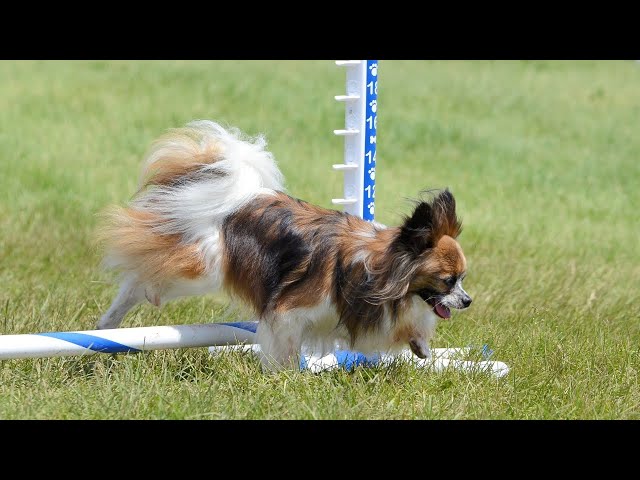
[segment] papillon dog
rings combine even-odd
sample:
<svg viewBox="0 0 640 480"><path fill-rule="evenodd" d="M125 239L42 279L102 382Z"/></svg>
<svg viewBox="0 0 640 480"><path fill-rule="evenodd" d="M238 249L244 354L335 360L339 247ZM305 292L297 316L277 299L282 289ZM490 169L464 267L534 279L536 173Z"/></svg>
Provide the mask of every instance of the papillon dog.
<svg viewBox="0 0 640 480"><path fill-rule="evenodd" d="M314 205L286 194L281 174L263 136L249 137L234 128L226 128L212 121L200 120L169 131L152 143L143 164L139 188L127 206L108 209L99 235L105 246L104 266L120 271L120 289L112 304L96 325L100 329L118 328L128 311L145 299L157 307L174 298L222 292L248 306L259 322L257 332L263 366L272 371L297 365L303 343L317 352L331 352L338 345L364 353L397 352L408 347L420 358L430 357L429 346L438 318L449 319L452 309L466 309L472 301L461 285L466 273L466 258L457 239L462 229L453 194L445 188L421 200L399 226L389 227L346 213Z"/></svg>

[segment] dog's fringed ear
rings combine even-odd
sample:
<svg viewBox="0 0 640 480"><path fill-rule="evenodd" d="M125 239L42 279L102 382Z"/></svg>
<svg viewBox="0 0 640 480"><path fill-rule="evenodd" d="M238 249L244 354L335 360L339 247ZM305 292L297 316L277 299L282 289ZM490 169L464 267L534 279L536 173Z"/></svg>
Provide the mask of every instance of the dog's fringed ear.
<svg viewBox="0 0 640 480"><path fill-rule="evenodd" d="M402 247L416 255L420 254L427 249L434 247L433 228L433 211L432 206L429 202L421 201L415 208L411 216L406 219L400 230L398 241Z"/></svg>
<svg viewBox="0 0 640 480"><path fill-rule="evenodd" d="M462 221L457 217L456 210L456 202L452 193L448 189L444 189L433 201L433 222L438 238L445 235L455 238L462 232Z"/></svg>
<svg viewBox="0 0 640 480"><path fill-rule="evenodd" d="M417 255L434 246L443 235L448 235L456 239L462 228L460 220L456 217L456 207L455 198L449 190L445 189L430 201L422 201L417 204L411 216L406 219L400 230L398 241L403 248Z"/></svg>

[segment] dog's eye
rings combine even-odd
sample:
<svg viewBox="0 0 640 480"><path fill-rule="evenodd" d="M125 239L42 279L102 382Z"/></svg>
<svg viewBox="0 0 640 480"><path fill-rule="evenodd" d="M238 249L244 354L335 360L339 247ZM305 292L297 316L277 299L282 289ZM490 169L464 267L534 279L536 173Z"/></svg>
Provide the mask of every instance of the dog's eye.
<svg viewBox="0 0 640 480"><path fill-rule="evenodd" d="M455 276L451 276L443 279L444 283L448 286L446 287L452 288L455 286L457 279Z"/></svg>

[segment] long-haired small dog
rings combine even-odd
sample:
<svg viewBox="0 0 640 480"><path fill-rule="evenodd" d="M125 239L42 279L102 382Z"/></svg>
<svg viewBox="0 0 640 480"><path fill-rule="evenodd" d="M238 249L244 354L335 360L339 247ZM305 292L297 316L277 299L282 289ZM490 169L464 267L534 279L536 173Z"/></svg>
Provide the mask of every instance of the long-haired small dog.
<svg viewBox="0 0 640 480"><path fill-rule="evenodd" d="M452 308L465 309L472 301L461 285L466 272L466 259L456 238L462 230L456 212L454 196L446 189L429 199L418 202L412 214L399 227L388 227L338 211L322 208L284 194L283 178L262 136L251 138L210 121L194 121L182 128L172 130L154 142L145 160L139 189L127 207L112 207L100 235L106 245L105 265L121 272L120 290L109 309L99 320L97 329L117 328L129 310L145 299L157 306L177 297L223 292L251 307L260 323L257 332L264 367L275 369L296 365L302 344L313 345L314 351L332 351L337 344L363 352L394 352L409 346L415 355L425 358L430 356L429 345L438 318L450 318Z"/></svg>

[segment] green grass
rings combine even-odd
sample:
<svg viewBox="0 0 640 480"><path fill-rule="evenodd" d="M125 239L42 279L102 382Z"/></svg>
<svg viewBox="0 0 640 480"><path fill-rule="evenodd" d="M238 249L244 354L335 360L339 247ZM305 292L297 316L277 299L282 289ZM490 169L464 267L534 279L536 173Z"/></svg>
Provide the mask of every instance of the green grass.
<svg viewBox="0 0 640 480"><path fill-rule="evenodd" d="M640 189L640 88L640 65L635 62L380 61L376 219L389 225L399 222L420 190L448 186L454 192L465 228L460 238L470 268L465 287L475 300L471 308L438 325L434 346L489 345L512 370L502 379L456 371L433 374L407 364L315 374L295 371L263 376L255 359L238 354L212 359L206 349L165 350L133 355L11 360L0 362L0 419L542 419L640 419L639 355L640 335ZM249 133L265 132L292 194L327 207L341 192L341 176L329 167L342 160L343 141L331 133L344 125L344 107L332 98L344 91L344 72L328 61L2 61L0 72L0 334L92 329L117 290L110 277L99 269L100 255L92 239L98 213L108 204L125 202L135 190L140 160L150 141L167 129L197 118L209 118L236 125ZM127 327L205 322L219 319L224 306L204 297L179 300L159 310L147 304L134 309L124 322Z"/></svg>

